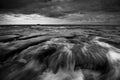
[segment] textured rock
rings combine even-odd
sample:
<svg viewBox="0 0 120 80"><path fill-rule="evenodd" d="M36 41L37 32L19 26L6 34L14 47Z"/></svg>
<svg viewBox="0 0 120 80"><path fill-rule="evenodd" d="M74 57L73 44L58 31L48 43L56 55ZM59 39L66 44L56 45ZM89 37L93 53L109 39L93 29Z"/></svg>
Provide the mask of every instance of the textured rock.
<svg viewBox="0 0 120 80"><path fill-rule="evenodd" d="M38 29L38 30L32 26L24 27L22 34L21 31L22 28L14 27L14 29L5 27L1 27L0 49L0 80L104 80L119 80L120 64L119 62L120 58L119 39L118 35L115 34L117 33L110 35L116 35L117 38L115 39L109 36L104 35L107 33L102 32L101 27L96 28L101 30L101 31L97 31L95 30L97 29L92 27L91 30L82 27L80 28L76 28L78 30L75 30L75 26L74 27L67 27L62 29L60 28L55 28L51 27L51 30L49 27L48 29L43 27L42 31ZM13 32L7 36L6 32L9 28L9 32ZM46 34L41 34L41 33L45 33ZM18 32L16 33L16 29ZM14 34L18 34L16 35L18 36L14 35ZM4 34L3 36L1 35Z"/></svg>

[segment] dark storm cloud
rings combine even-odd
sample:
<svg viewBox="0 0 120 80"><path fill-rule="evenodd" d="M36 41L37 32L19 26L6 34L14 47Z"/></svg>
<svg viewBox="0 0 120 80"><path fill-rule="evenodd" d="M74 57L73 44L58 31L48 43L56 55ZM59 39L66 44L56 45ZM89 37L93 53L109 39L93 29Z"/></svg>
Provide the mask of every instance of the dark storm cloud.
<svg viewBox="0 0 120 80"><path fill-rule="evenodd" d="M7 9L5 10L9 9L13 9L24 8L24 7L29 5L30 8L32 8L31 5L32 3L32 7L34 5L38 7L35 7L35 9L39 7L40 9L39 5L40 7L41 3L51 2L52 3L56 2L58 3L57 4L51 4L51 6L57 6L55 5L60 6L62 5L60 3L59 5L59 2L56 1L59 1L65 3L63 5L67 5L72 3L76 3L73 5L77 5L75 6L79 5L85 5L81 7L83 7L83 9L85 9L89 10L90 7L94 10L94 8L98 8L95 10L101 9L106 11L106 10L110 11L109 10L113 11L116 10L120 10L120 0L0 0L0 10ZM66 7L71 7L71 5L70 5ZM81 9L82 8L78 9L80 12ZM88 6L89 5L91 4L91 6ZM81 6L79 6L77 6L79 7Z"/></svg>
<svg viewBox="0 0 120 80"><path fill-rule="evenodd" d="M16 8L22 6L23 6L23 2L20 0L1 0L0 3L0 8L3 9L7 9Z"/></svg>
<svg viewBox="0 0 120 80"><path fill-rule="evenodd" d="M101 6L103 10L110 11L120 11L120 0L102 0L100 1L102 6Z"/></svg>
<svg viewBox="0 0 120 80"><path fill-rule="evenodd" d="M29 4L40 2L44 2L49 1L51 0L0 0L0 9L10 9L23 7Z"/></svg>

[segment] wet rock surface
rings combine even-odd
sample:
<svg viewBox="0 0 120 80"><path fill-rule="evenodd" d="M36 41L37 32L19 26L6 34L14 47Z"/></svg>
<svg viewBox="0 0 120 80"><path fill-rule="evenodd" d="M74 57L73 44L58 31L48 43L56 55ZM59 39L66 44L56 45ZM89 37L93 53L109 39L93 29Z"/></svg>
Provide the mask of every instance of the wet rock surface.
<svg viewBox="0 0 120 80"><path fill-rule="evenodd" d="M119 49L120 49L120 26L118 25L111 26L113 25L107 26L57 26L47 26L33 25L29 26L25 25L21 26L7 26L3 25L5 26L0 26L0 79L3 80L42 80L37 77L34 77L42 74L45 70L49 68L51 70L55 73L59 70L60 66L62 68L66 68L66 67L70 70L72 70L73 66L74 65L74 68L76 70L80 68L83 69L87 69L104 72L103 71L105 70L101 70L97 67L101 67L102 69L106 69L106 63L104 59L106 59L105 54L103 53L107 53L108 50L98 45L94 44L93 40L97 37L98 38L100 38L99 41L105 42ZM84 54L79 55L82 51L82 49L85 44L89 44L87 48L89 50L89 54L90 58L93 58L93 62L91 64L91 59L84 57ZM70 49L74 54L75 52L74 57L69 57L71 58L67 59L67 56L71 54ZM94 76L95 77L99 75L95 74L97 75L93 75L92 72L89 74L85 73L88 77L90 75ZM99 54L99 60L94 61L94 57L98 56ZM102 59L101 56L98 52L102 53ZM74 60L78 61L77 62L74 64ZM89 80L93 79L93 77L89 79L85 79ZM97 53L93 56L92 55L93 53ZM26 76L30 75L29 76L31 77L24 77ZM60 55L62 54L60 53L66 53L64 54ZM61 55L63 57L58 57ZM86 55L88 54L86 51ZM80 60L84 60L83 62ZM70 63L69 65L67 64ZM69 79L64 79L67 80Z"/></svg>

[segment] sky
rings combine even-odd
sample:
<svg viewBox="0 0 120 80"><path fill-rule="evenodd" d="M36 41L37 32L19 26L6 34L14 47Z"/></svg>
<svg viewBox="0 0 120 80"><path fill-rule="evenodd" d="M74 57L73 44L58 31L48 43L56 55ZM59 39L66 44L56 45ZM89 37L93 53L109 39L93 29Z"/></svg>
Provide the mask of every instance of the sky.
<svg viewBox="0 0 120 80"><path fill-rule="evenodd" d="M115 11L120 10L120 0L0 0L0 8L1 12L2 10L6 11L24 8L27 6L28 8L28 5L31 9L31 6L37 8L39 7L39 9L41 5L45 5L45 7L47 3L50 3L49 6L50 4L54 6L59 5L61 5L57 3L61 3L60 2L65 4L63 5L69 5L65 7L69 7L72 6L68 4L75 3L76 7L78 5L79 6L80 5L84 5L84 7L82 6L80 6L86 9L88 8L89 11L89 5L90 3L93 9L99 5L97 4L101 5L98 7L102 7L100 8L107 10L113 10L111 11L117 10ZM92 4L93 3L95 4ZM80 9L81 11L81 8Z"/></svg>
<svg viewBox="0 0 120 80"><path fill-rule="evenodd" d="M70 23L74 21L72 20L78 20L77 24L78 23L93 23L97 23L95 22L104 23L118 23L120 20L120 15L118 15L120 11L120 0L0 0L0 24L28 24L33 23L31 24L52 23L60 23L60 22L64 23L64 22L69 24ZM68 21L64 20L66 21L62 20L65 19L70 20ZM115 11L115 14L111 14L111 12L114 13ZM53 19L56 18L58 19ZM116 14L117 12L117 16ZM76 25L76 22L75 23Z"/></svg>

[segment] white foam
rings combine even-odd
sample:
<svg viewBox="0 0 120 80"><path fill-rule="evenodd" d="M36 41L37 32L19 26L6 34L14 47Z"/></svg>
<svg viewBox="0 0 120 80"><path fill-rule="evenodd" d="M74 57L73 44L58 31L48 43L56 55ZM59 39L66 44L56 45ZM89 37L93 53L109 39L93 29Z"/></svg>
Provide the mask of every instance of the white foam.
<svg viewBox="0 0 120 80"><path fill-rule="evenodd" d="M65 70L61 70L61 69L55 74L51 72L44 73L41 78L43 79L41 80L85 80L83 79L84 77L81 71L80 70L75 72Z"/></svg>
<svg viewBox="0 0 120 80"><path fill-rule="evenodd" d="M114 50L110 49L107 55L109 59L111 59L112 62L120 60L120 52L118 52Z"/></svg>
<svg viewBox="0 0 120 80"><path fill-rule="evenodd" d="M106 43L98 41L94 41L98 43L96 44L98 44L103 47L109 48L113 47L112 46Z"/></svg>

